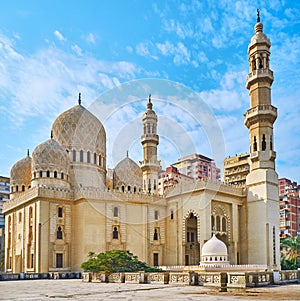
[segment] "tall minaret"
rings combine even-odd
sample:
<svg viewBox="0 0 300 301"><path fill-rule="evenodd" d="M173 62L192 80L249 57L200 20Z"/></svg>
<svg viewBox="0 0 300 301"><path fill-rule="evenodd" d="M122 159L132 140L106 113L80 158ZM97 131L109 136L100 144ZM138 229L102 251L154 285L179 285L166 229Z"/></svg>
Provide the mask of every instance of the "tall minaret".
<svg viewBox="0 0 300 301"><path fill-rule="evenodd" d="M157 117L156 113L152 109L153 105L151 101L151 95L149 95L149 100L147 106L147 111L143 115L142 119L143 125L143 134L141 137L141 143L143 147L143 161L140 161L141 167L143 174L143 190L148 193L155 194L159 193L157 188L158 182L158 173L160 169L160 163L157 159L157 146L159 143L159 137L157 134Z"/></svg>
<svg viewBox="0 0 300 301"><path fill-rule="evenodd" d="M246 184L248 188L247 208L248 212L248 263L255 264L265 264L272 268L276 268L280 266L279 240L279 208L278 185L278 176L275 170L275 162L276 154L274 147L273 125L277 117L277 109L271 103L271 87L273 80L273 73L269 66L270 50L271 45L270 41L263 32L263 25L260 21L259 10L257 10L257 22L254 28L255 32L248 47L248 57L250 68L250 72L247 77L246 86L249 90L250 98L250 107L245 114L245 124L249 130L250 142L250 172L246 179Z"/></svg>

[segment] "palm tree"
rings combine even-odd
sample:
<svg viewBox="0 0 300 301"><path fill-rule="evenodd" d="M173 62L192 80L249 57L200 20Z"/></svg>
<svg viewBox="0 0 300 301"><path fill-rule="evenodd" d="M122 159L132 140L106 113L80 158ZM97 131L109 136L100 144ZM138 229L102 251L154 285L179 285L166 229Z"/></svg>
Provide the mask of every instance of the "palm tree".
<svg viewBox="0 0 300 301"><path fill-rule="evenodd" d="M297 269L300 265L300 237L299 235L295 236L289 235L286 238L282 239L280 244L281 246L281 263L282 269Z"/></svg>

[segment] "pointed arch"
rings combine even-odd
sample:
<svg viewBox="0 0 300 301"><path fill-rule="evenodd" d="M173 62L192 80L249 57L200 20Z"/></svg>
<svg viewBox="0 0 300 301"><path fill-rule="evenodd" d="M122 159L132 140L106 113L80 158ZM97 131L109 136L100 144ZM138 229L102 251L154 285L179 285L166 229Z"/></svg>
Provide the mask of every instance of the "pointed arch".
<svg viewBox="0 0 300 301"><path fill-rule="evenodd" d="M197 241L200 242L200 218L199 214L196 210L192 209L189 209L186 213L183 218L182 239L183 243L185 243L186 239L186 234L187 236L186 229L186 221L191 215L192 213L197 219Z"/></svg>

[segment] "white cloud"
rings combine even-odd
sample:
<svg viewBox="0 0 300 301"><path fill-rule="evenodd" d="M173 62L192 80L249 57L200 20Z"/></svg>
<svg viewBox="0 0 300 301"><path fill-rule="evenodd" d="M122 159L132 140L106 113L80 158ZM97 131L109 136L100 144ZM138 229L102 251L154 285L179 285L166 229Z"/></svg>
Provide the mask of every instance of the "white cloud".
<svg viewBox="0 0 300 301"><path fill-rule="evenodd" d="M173 62L177 65L188 64L186 63L190 62L190 58L191 56L189 51L185 45L181 42L179 42L175 45L171 43L168 41L164 42L166 43L157 43L156 46L163 56L172 56L173 58Z"/></svg>
<svg viewBox="0 0 300 301"><path fill-rule="evenodd" d="M86 38L86 40L88 43L95 44L96 41L95 38L94 34L91 33L90 32Z"/></svg>
<svg viewBox="0 0 300 301"><path fill-rule="evenodd" d="M82 50L78 45L74 45L72 47L71 45L71 49L79 56L82 56Z"/></svg>
<svg viewBox="0 0 300 301"><path fill-rule="evenodd" d="M136 53L141 56L149 56L149 51L146 45L144 44L146 43L139 43L136 47Z"/></svg>
<svg viewBox="0 0 300 301"><path fill-rule="evenodd" d="M62 41L66 40L64 36L61 34L63 33L61 33L57 30L55 30L54 33L55 37L60 41Z"/></svg>
<svg viewBox="0 0 300 301"><path fill-rule="evenodd" d="M32 116L43 116L47 112L46 118L50 119L67 108L73 105L76 100L78 91L82 92L86 105L97 98L98 94L104 91L120 84L120 81L126 81L134 79L139 70L134 64L124 61L110 62L98 60L88 56L78 58L78 56L62 51L52 46L43 49L37 52L26 55L20 53L14 48L13 41L4 36L0 36L0 90L1 94L6 100L5 104L0 105L2 113L10 117L16 127ZM77 54L81 53L79 47L72 47Z"/></svg>

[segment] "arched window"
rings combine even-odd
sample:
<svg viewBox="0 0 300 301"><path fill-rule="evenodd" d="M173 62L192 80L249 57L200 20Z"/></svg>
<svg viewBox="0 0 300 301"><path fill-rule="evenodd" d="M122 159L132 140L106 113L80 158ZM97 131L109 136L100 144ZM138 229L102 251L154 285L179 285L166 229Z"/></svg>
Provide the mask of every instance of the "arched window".
<svg viewBox="0 0 300 301"><path fill-rule="evenodd" d="M273 146L272 135L270 137L270 150L273 150Z"/></svg>
<svg viewBox="0 0 300 301"><path fill-rule="evenodd" d="M138 192L137 191L137 189L135 185L134 187L134 193Z"/></svg>
<svg viewBox="0 0 300 301"><path fill-rule="evenodd" d="M216 218L216 230L219 231L220 231L220 218L218 215Z"/></svg>
<svg viewBox="0 0 300 301"><path fill-rule="evenodd" d="M119 228L115 227L113 229L113 239L118 239L118 229Z"/></svg>
<svg viewBox="0 0 300 301"><path fill-rule="evenodd" d="M101 155L99 155L99 158L98 165L101 166Z"/></svg>
<svg viewBox="0 0 300 301"><path fill-rule="evenodd" d="M172 209L171 212L170 217L172 221L174 218L174 213Z"/></svg>
<svg viewBox="0 0 300 301"><path fill-rule="evenodd" d="M158 210L155 210L154 215L154 219L157 220L158 220L159 216L159 214Z"/></svg>
<svg viewBox="0 0 300 301"><path fill-rule="evenodd" d="M266 150L266 141L265 134L263 134L262 141L262 149L263 151Z"/></svg>
<svg viewBox="0 0 300 301"><path fill-rule="evenodd" d="M63 208L62 207L58 207L58 217L61 218L63 217Z"/></svg>
<svg viewBox="0 0 300 301"><path fill-rule="evenodd" d="M75 162L76 162L76 150L73 150L72 153L72 161Z"/></svg>
<svg viewBox="0 0 300 301"><path fill-rule="evenodd" d="M40 178L43 177L43 172L41 171L40 170L39 175Z"/></svg>
<svg viewBox="0 0 300 301"><path fill-rule="evenodd" d="M90 163L90 151L88 151L87 154L87 163Z"/></svg>
<svg viewBox="0 0 300 301"><path fill-rule="evenodd" d="M94 155L94 164L97 164L97 156L95 152Z"/></svg>
<svg viewBox="0 0 300 301"><path fill-rule="evenodd" d="M62 171L61 175L61 179L64 179L64 173Z"/></svg>
<svg viewBox="0 0 300 301"><path fill-rule="evenodd" d="M213 232L215 229L215 218L212 214L211 219L211 228Z"/></svg>
<svg viewBox="0 0 300 301"><path fill-rule="evenodd" d="M158 231L155 227L154 232L153 240L158 240Z"/></svg>
<svg viewBox="0 0 300 301"><path fill-rule="evenodd" d="M62 228L59 226L57 229L57 239L62 239L63 237Z"/></svg>
<svg viewBox="0 0 300 301"><path fill-rule="evenodd" d="M154 186L153 187L155 191L156 189L156 179L154 179Z"/></svg>
<svg viewBox="0 0 300 301"><path fill-rule="evenodd" d="M114 217L118 217L118 207L114 207Z"/></svg>
<svg viewBox="0 0 300 301"><path fill-rule="evenodd" d="M226 219L224 216L222 219L222 231L225 232L228 230L225 228L227 228L226 225Z"/></svg>
<svg viewBox="0 0 300 301"><path fill-rule="evenodd" d="M14 187L12 185L11 187L11 193L15 192L14 191Z"/></svg>
<svg viewBox="0 0 300 301"><path fill-rule="evenodd" d="M130 191L131 190L131 186L129 185L128 184L127 191Z"/></svg>
<svg viewBox="0 0 300 301"><path fill-rule="evenodd" d="M253 149L253 151L257 151L257 145L256 136L254 136Z"/></svg>
<svg viewBox="0 0 300 301"><path fill-rule="evenodd" d="M25 185L22 185L22 192L26 191L25 190Z"/></svg>
<svg viewBox="0 0 300 301"><path fill-rule="evenodd" d="M18 185L16 185L16 192L18 192Z"/></svg>
<svg viewBox="0 0 300 301"><path fill-rule="evenodd" d="M57 171L54 171L54 178L57 178Z"/></svg>
<svg viewBox="0 0 300 301"><path fill-rule="evenodd" d="M123 184L121 188L122 190L123 193L125 190L125 188Z"/></svg>
<svg viewBox="0 0 300 301"><path fill-rule="evenodd" d="M80 162L83 162L83 150L80 150Z"/></svg>
<svg viewBox="0 0 300 301"><path fill-rule="evenodd" d="M50 177L50 172L49 169L46 173L46 177Z"/></svg>

